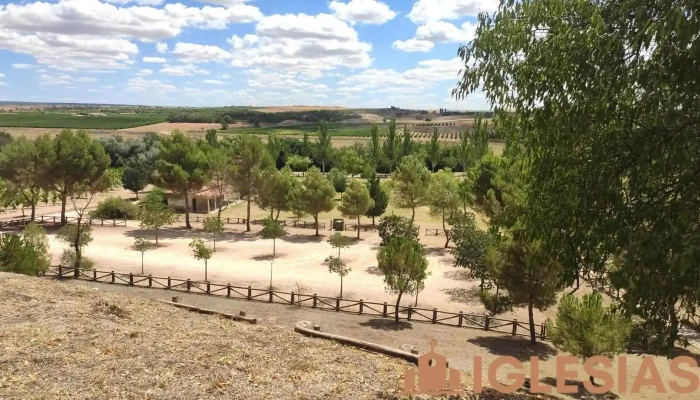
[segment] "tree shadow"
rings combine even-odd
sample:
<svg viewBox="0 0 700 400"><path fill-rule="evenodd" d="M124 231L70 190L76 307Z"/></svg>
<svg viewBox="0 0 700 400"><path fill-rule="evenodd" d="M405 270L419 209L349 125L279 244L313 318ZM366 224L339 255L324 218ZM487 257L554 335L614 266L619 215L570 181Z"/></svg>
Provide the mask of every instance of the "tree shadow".
<svg viewBox="0 0 700 400"><path fill-rule="evenodd" d="M384 276L383 272L377 267L379 266L371 266L365 269L365 271L369 274L377 276Z"/></svg>
<svg viewBox="0 0 700 400"><path fill-rule="evenodd" d="M557 354L556 350L548 344L539 342L532 346L529 340L517 337L491 336L481 336L469 339L468 342L475 345L486 349L491 353L498 356L511 356L523 362L528 360L533 356L537 356L540 360L544 361Z"/></svg>
<svg viewBox="0 0 700 400"><path fill-rule="evenodd" d="M448 249L435 247L426 247L425 250L426 256L444 256L448 253Z"/></svg>
<svg viewBox="0 0 700 400"><path fill-rule="evenodd" d="M299 244L308 243L318 243L323 241L325 237L319 236L314 236L313 232L308 235L297 234L284 236L281 240L286 242L293 243L301 243Z"/></svg>
<svg viewBox="0 0 700 400"><path fill-rule="evenodd" d="M469 278L469 273L470 272L465 269L457 269L449 271L445 271L443 275L445 278L450 279L462 281L469 281L473 280Z"/></svg>
<svg viewBox="0 0 700 400"><path fill-rule="evenodd" d="M609 400L618 399L621 397L614 393L610 392L599 394L590 393L584 386L583 382L576 380L572 380L568 379L564 381L567 385L576 386L578 390L574 393L561 393L561 394L577 399L583 398L590 399L594 399ZM557 380L552 377L541 378L539 382L552 386L556 389Z"/></svg>
<svg viewBox="0 0 700 400"><path fill-rule="evenodd" d="M479 287L463 288L455 288L441 289L441 291L448 296L447 301L451 303L460 303L473 305L474 304L481 304L479 296Z"/></svg>
<svg viewBox="0 0 700 400"><path fill-rule="evenodd" d="M273 255L271 254L264 254L262 255L258 255L250 258L253 260L258 261L270 261L273 259ZM283 257L287 255L284 253L277 253L274 258L275 259L275 260Z"/></svg>
<svg viewBox="0 0 700 400"><path fill-rule="evenodd" d="M399 331L408 329L412 329L412 324L405 321L401 321L397 322L392 319L383 319L375 318L359 323L360 326L367 327L378 330L391 331Z"/></svg>

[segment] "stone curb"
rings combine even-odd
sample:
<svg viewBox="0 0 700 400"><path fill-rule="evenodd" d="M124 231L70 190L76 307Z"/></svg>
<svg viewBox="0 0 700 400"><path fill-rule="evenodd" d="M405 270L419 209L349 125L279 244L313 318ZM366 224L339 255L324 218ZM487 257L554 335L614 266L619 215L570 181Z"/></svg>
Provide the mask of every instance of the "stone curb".
<svg viewBox="0 0 700 400"><path fill-rule="evenodd" d="M253 325L257 324L257 318L250 318L245 316L229 314L207 309L197 307L169 301L161 300L156 300L162 303L173 306L204 314L213 315L217 315L227 319L231 319L237 321L242 321Z"/></svg>

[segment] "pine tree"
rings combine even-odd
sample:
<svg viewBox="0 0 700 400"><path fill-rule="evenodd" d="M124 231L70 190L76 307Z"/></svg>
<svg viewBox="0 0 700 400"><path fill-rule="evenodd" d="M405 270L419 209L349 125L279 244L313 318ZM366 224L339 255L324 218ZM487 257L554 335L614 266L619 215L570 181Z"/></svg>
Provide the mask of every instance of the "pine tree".
<svg viewBox="0 0 700 400"><path fill-rule="evenodd" d="M383 215L387 208L389 203L389 196L386 190L381 185L379 176L376 172L370 171L366 184L369 191L370 197L373 200L373 204L364 216L372 217L372 225L375 226L375 218Z"/></svg>

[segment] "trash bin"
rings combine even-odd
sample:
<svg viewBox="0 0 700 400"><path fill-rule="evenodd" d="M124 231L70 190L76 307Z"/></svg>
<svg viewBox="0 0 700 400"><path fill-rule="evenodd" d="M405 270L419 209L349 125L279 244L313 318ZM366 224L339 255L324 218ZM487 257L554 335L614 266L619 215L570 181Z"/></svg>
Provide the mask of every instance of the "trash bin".
<svg viewBox="0 0 700 400"><path fill-rule="evenodd" d="M343 231L344 229L344 219L340 219L336 218L337 219L333 219L333 230L338 231Z"/></svg>

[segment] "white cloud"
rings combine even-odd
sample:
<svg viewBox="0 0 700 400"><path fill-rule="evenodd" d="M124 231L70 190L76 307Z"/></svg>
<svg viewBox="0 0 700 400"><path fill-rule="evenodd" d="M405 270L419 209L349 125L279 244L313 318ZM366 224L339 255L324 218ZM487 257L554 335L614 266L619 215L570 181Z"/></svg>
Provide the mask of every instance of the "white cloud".
<svg viewBox="0 0 700 400"><path fill-rule="evenodd" d="M196 0L203 3L206 3L219 5L228 6L245 3L246 0Z"/></svg>
<svg viewBox="0 0 700 400"><path fill-rule="evenodd" d="M326 14L312 15L301 14L270 15L261 20L256 27L256 34L243 37L233 36L229 41L237 51L233 53L234 57L231 65L239 67L261 67L327 70L342 66L350 68L366 68L373 62L369 55L372 48L371 44L359 41L357 32L345 22L331 15Z"/></svg>
<svg viewBox="0 0 700 400"><path fill-rule="evenodd" d="M166 66L159 71L159 73L167 75L182 76L191 76L199 74L209 75L209 71L199 68L194 65L190 64L186 64L184 65L176 65Z"/></svg>
<svg viewBox="0 0 700 400"><path fill-rule="evenodd" d="M149 69L143 69L141 70L134 75L138 76L143 77L145 76L148 76L153 74L153 71Z"/></svg>
<svg viewBox="0 0 700 400"><path fill-rule="evenodd" d="M147 80L141 77L136 77L131 79L127 82L126 89L127 92L136 92L140 93L144 92L155 93L170 92L176 90L176 87L162 82L158 80Z"/></svg>
<svg viewBox="0 0 700 400"><path fill-rule="evenodd" d="M74 80L76 81L74 82L80 82L87 83L99 81L98 80L97 78L87 77L82 77Z"/></svg>
<svg viewBox="0 0 700 400"><path fill-rule="evenodd" d="M427 52L433 49L434 45L432 42L424 40L410 39L405 41L397 40L391 46L399 50L407 52Z"/></svg>
<svg viewBox="0 0 700 400"><path fill-rule="evenodd" d="M27 64L15 63L17 64L12 64L12 67L15 69L32 69L36 67L36 65L31 64Z"/></svg>
<svg viewBox="0 0 700 400"><path fill-rule="evenodd" d="M5 83L4 82L0 82L0 86L5 86Z"/></svg>
<svg viewBox="0 0 700 400"><path fill-rule="evenodd" d="M203 80L202 83L214 85L221 85L226 84L222 81L218 80Z"/></svg>
<svg viewBox="0 0 700 400"><path fill-rule="evenodd" d="M407 16L413 23L420 24L443 20L453 20L468 16L476 16L482 11L495 11L499 5L499 0L417 0Z"/></svg>
<svg viewBox="0 0 700 400"><path fill-rule="evenodd" d="M167 4L162 8L156 8L145 6L120 7L95 0L60 0L55 3L36 2L32 3L10 4L0 9L0 26L3 30L36 34L45 33L69 35L105 35L123 38L133 38L145 40L159 40L176 36L186 27L194 27L202 29L224 29L231 23L247 23L262 19L262 14L257 7L244 4L237 4L227 8L206 6L201 8L189 7L179 3Z"/></svg>
<svg viewBox="0 0 700 400"><path fill-rule="evenodd" d="M216 46L187 43L178 42L171 53L178 57L179 61L190 63L221 62L234 58L232 54Z"/></svg>
<svg viewBox="0 0 700 400"><path fill-rule="evenodd" d="M168 49L168 44L166 43L158 42L160 43L156 43L155 47L157 52L163 54L167 53Z"/></svg>
<svg viewBox="0 0 700 400"><path fill-rule="evenodd" d="M143 57L142 62L147 63L159 63L163 64L167 62L168 61L164 58L160 57Z"/></svg>
<svg viewBox="0 0 700 400"><path fill-rule="evenodd" d="M351 0L347 3L335 0L330 3L329 8L337 18L352 23L362 23L379 25L387 22L396 16L396 12L392 11L387 4L374 0Z"/></svg>
<svg viewBox="0 0 700 400"><path fill-rule="evenodd" d="M4 78L6 76L2 73L0 73L0 78Z"/></svg>
<svg viewBox="0 0 700 400"><path fill-rule="evenodd" d="M105 0L106 2L111 3L122 5L130 3L134 3L139 5L150 6L156 6L162 4L164 0Z"/></svg>
<svg viewBox="0 0 700 400"><path fill-rule="evenodd" d="M38 76L39 80L39 84L44 85L67 85L73 82L73 78L69 75L65 74L56 74L52 75L46 74L42 74Z"/></svg>
<svg viewBox="0 0 700 400"><path fill-rule="evenodd" d="M6 49L14 52L33 56L39 64L45 64L59 70L116 70L126 68L133 63L133 58L138 52L137 46L127 40L92 36L37 33L38 34L25 34L0 28L0 49ZM0 26L4 25L0 17ZM0 16L3 11L0 7Z"/></svg>

